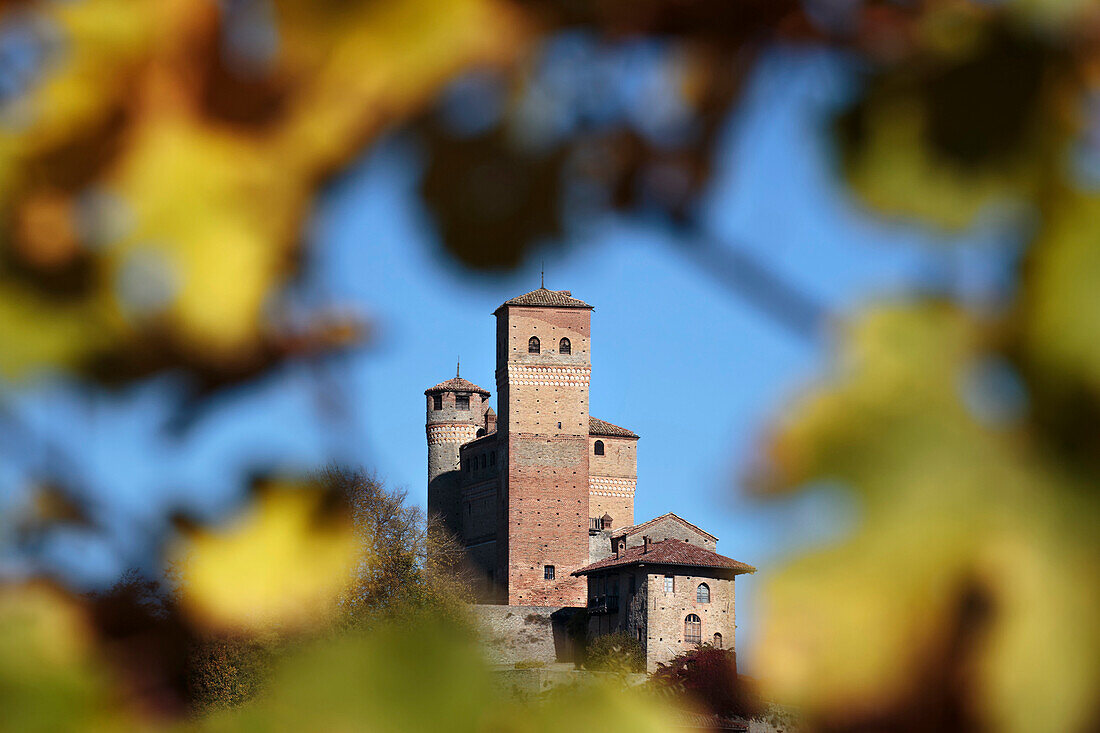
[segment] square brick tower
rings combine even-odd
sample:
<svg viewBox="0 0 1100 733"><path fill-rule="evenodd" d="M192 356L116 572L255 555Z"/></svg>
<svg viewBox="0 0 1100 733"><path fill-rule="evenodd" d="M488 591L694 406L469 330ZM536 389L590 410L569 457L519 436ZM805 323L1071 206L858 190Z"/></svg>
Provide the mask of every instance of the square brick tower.
<svg viewBox="0 0 1100 733"><path fill-rule="evenodd" d="M585 605L588 591L582 579L569 574L589 562L589 402L591 305L572 297L570 292L539 289L504 302L497 310L497 379L499 418L498 428L507 457L502 486L503 522L498 533L497 564L504 574L508 605Z"/></svg>

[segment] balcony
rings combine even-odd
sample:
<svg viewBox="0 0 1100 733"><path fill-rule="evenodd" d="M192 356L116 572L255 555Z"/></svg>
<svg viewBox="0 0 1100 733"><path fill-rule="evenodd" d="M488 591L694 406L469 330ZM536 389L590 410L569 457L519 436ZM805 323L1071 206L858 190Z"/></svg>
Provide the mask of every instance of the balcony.
<svg viewBox="0 0 1100 733"><path fill-rule="evenodd" d="M602 614L617 613L619 609L619 596L615 596L602 595L588 598L587 609L589 613L597 615Z"/></svg>

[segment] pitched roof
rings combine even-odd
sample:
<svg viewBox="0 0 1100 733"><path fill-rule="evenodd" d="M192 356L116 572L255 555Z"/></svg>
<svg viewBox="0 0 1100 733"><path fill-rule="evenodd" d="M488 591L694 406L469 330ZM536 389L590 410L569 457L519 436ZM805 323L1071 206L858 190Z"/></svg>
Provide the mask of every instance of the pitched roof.
<svg viewBox="0 0 1100 733"><path fill-rule="evenodd" d="M616 437L639 438L638 435L627 429L599 419L590 416L589 435Z"/></svg>
<svg viewBox="0 0 1100 733"><path fill-rule="evenodd" d="M441 392L478 392L486 397L490 396L490 392L463 378L455 377L440 383L426 390L424 394L428 395Z"/></svg>
<svg viewBox="0 0 1100 733"><path fill-rule="evenodd" d="M594 307L571 296L571 291L565 290L559 291L549 290L542 287L538 289L505 301L497 310L506 306L521 306L579 308L591 309Z"/></svg>
<svg viewBox="0 0 1100 733"><path fill-rule="evenodd" d="M665 519L673 519L710 538L717 542L718 538L712 534L693 524L672 512L670 512L647 521L643 523L621 528L613 532L613 536L616 537L635 534L649 527L659 521Z"/></svg>
<svg viewBox="0 0 1100 733"><path fill-rule="evenodd" d="M619 553L619 557L611 556L576 570L571 574L577 576L608 568L642 564L663 565L676 565L688 567L725 569L733 571L733 575L756 572L756 568L682 540L669 539L649 544L648 552L644 546L629 547Z"/></svg>

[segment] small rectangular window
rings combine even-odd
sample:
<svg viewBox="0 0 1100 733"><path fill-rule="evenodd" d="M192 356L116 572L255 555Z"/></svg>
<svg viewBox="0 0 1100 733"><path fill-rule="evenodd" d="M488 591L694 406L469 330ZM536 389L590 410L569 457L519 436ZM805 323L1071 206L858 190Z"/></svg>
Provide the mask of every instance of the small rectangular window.
<svg viewBox="0 0 1100 733"><path fill-rule="evenodd" d="M664 578L664 585L665 593L674 593L674 575L666 575Z"/></svg>
<svg viewBox="0 0 1100 733"><path fill-rule="evenodd" d="M433 410L442 410L442 394L437 394L433 396Z"/></svg>
<svg viewBox="0 0 1100 733"><path fill-rule="evenodd" d="M544 568L544 580L555 580L555 566L551 565L545 565Z"/></svg>
<svg viewBox="0 0 1100 733"><path fill-rule="evenodd" d="M456 409L461 410L470 410L470 399L469 395L456 395Z"/></svg>

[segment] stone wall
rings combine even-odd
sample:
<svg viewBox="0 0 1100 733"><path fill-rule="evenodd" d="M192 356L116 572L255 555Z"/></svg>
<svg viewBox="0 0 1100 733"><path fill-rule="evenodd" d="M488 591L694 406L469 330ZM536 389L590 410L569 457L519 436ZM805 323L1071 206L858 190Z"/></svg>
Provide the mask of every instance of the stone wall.
<svg viewBox="0 0 1100 733"><path fill-rule="evenodd" d="M428 446L428 480L427 507L429 513L442 519L447 531L465 542L466 538L463 523L463 509L460 485L461 479L460 446L475 438L479 425L484 419L483 395L474 392L469 395L470 409L462 410L457 409L455 392L440 393L442 404L441 410L434 410L434 395L426 395L426 434Z"/></svg>
<svg viewBox="0 0 1100 733"><path fill-rule="evenodd" d="M611 537L611 530L601 530L595 531L589 530L589 554L588 563L590 564L608 557L612 554Z"/></svg>
<svg viewBox="0 0 1100 733"><path fill-rule="evenodd" d="M626 547L642 546L643 538L647 536L655 543L667 539L674 539L688 542L716 553L716 540L710 536L684 522L672 517L663 517L656 521L650 526L626 536Z"/></svg>
<svg viewBox="0 0 1100 733"><path fill-rule="evenodd" d="M674 592L665 593L665 574L647 575L648 602L647 607L647 671L654 671L658 662L665 662L695 646L684 641L686 615L693 613L699 616L702 624L701 635L702 643L713 643L715 633L721 634L723 648L735 649L734 579L702 575L674 575ZM710 603L697 602L697 588L700 583L706 583L710 589Z"/></svg>
<svg viewBox="0 0 1100 733"><path fill-rule="evenodd" d="M574 661L574 646L566 631L566 624L571 616L582 609L571 607L509 606L496 605L478 605L473 607L478 623L487 659L494 664L513 664L524 661L536 661L548 664Z"/></svg>
<svg viewBox="0 0 1100 733"><path fill-rule="evenodd" d="M556 687L568 687L574 689L581 686L590 685L638 686L645 683L648 678L645 674L632 674L620 675L615 673L555 668L553 669L498 669L493 672L494 683L504 692L514 699L532 699Z"/></svg>

